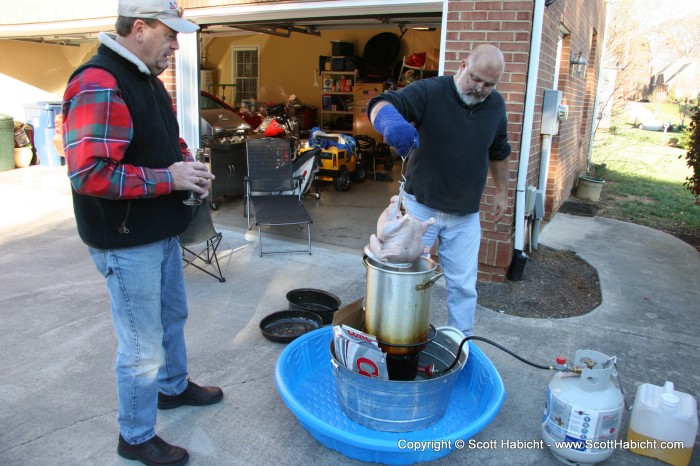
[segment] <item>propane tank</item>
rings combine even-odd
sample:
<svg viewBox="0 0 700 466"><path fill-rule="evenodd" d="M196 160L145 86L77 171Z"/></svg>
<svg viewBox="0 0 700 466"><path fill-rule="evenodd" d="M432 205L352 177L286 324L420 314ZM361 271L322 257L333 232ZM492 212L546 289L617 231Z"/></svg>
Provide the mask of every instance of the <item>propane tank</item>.
<svg viewBox="0 0 700 466"><path fill-rule="evenodd" d="M571 368L557 373L549 383L541 428L544 441L550 448L553 455L562 462L568 464L592 464L606 460L613 454L624 409L624 398L621 391L611 383L611 376L617 375L614 366L616 359L599 352L590 350L578 350L575 354L575 360ZM560 368L566 364L565 360L557 358L557 364Z"/></svg>

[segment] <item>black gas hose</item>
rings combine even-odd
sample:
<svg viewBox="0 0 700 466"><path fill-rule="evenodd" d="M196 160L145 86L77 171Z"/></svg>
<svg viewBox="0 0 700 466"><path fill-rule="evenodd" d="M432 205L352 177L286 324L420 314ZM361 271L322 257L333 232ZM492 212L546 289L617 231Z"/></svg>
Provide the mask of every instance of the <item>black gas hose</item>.
<svg viewBox="0 0 700 466"><path fill-rule="evenodd" d="M486 338L472 335L464 338L459 346L457 354L454 360L450 366L443 370L433 370L433 374L441 374L446 373L452 370L459 360L462 350L464 344L471 340L478 340L492 345L504 351L519 360L531 366L540 369L551 370L557 369L555 367L542 365L531 362L518 355L512 351L493 341Z"/></svg>

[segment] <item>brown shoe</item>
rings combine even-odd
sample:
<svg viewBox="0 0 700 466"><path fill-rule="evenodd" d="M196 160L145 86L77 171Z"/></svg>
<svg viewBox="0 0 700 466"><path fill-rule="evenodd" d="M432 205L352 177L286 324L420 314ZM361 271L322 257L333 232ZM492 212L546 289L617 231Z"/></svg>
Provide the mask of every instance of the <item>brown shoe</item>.
<svg viewBox="0 0 700 466"><path fill-rule="evenodd" d="M147 441L136 445L129 445L120 434L117 452L121 457L132 460L137 460L149 466L178 466L185 465L189 459L189 453L183 448L171 445L166 442L159 437L155 436Z"/></svg>
<svg viewBox="0 0 700 466"><path fill-rule="evenodd" d="M178 395L170 396L162 393L158 393L158 409L172 409L183 405L200 406L213 404L223 400L223 391L218 387L201 387L188 379L188 384L185 390Z"/></svg>

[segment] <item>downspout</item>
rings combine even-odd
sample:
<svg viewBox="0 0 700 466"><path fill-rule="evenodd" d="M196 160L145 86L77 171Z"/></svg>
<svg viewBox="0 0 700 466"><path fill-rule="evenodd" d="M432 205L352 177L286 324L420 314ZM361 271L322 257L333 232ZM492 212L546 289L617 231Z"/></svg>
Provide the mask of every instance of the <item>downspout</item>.
<svg viewBox="0 0 700 466"><path fill-rule="evenodd" d="M600 92L601 94L603 79L603 73L605 68L604 63L606 59L607 49L607 45L609 26L611 18L613 6L616 2L616 0L605 0L606 8L605 21L603 37L603 41L601 49L600 62L600 66L596 88L593 112L593 116L590 135L588 155L588 167L592 167L592 157L594 140L597 123L600 119L598 117Z"/></svg>
<svg viewBox="0 0 700 466"><path fill-rule="evenodd" d="M537 94L537 83L539 71L540 51L545 4L545 0L535 0L531 43L528 68L528 73L520 149L516 190L515 209L515 231L513 259L508 274L508 278L514 281L521 280L528 256L524 253L525 237L525 198L532 132L534 110Z"/></svg>
<svg viewBox="0 0 700 466"><path fill-rule="evenodd" d="M448 19L449 7L449 0L443 0L442 13L441 27L440 40L440 53L438 69L438 75L444 75L445 69L445 58L447 42Z"/></svg>

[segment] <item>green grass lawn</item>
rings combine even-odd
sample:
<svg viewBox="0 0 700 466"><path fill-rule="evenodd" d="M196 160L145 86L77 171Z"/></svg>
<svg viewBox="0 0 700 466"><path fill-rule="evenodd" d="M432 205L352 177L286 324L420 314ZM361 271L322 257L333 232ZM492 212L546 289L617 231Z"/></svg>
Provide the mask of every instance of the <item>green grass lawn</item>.
<svg viewBox="0 0 700 466"><path fill-rule="evenodd" d="M646 131L631 128L624 123L616 127L615 134L599 130L596 135L593 152L594 175L603 178L606 182L602 194L608 198L598 215L632 222L667 231L680 232L696 235L700 232L700 206L694 205L695 198L682 184L692 173L686 163L684 150L667 146L667 139L678 134Z"/></svg>

